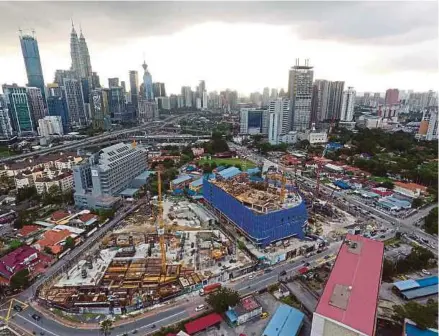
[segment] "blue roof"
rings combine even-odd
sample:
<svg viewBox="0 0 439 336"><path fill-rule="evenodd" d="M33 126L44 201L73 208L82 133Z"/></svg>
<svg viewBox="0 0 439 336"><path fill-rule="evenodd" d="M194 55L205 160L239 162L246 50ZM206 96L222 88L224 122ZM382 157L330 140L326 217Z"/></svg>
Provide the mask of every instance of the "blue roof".
<svg viewBox="0 0 439 336"><path fill-rule="evenodd" d="M246 172L250 175L254 175L260 172L261 171L260 169L256 167L257 168L250 168L249 170L248 168Z"/></svg>
<svg viewBox="0 0 439 336"><path fill-rule="evenodd" d="M195 187L201 186L203 183L203 178L200 178L190 183L190 186Z"/></svg>
<svg viewBox="0 0 439 336"><path fill-rule="evenodd" d="M262 182L265 180L261 177L257 176L250 176L249 179L250 181L257 182Z"/></svg>
<svg viewBox="0 0 439 336"><path fill-rule="evenodd" d="M433 276L429 277L418 279L415 281L422 287L424 287L438 284L438 276Z"/></svg>
<svg viewBox="0 0 439 336"><path fill-rule="evenodd" d="M136 188L128 188L124 190L120 193L121 196L125 196L132 197L140 190Z"/></svg>
<svg viewBox="0 0 439 336"><path fill-rule="evenodd" d="M135 177L135 179L140 179L145 180L150 177L150 175L157 173L154 171L146 171L142 173Z"/></svg>
<svg viewBox="0 0 439 336"><path fill-rule="evenodd" d="M393 197L387 197L386 200L392 203L393 203L398 206L403 208L405 207L409 208L411 207L411 203L407 201L398 199Z"/></svg>
<svg viewBox="0 0 439 336"><path fill-rule="evenodd" d="M424 330L420 329L413 324L409 322L406 322L405 325L405 336L438 336L438 330L436 329L426 329Z"/></svg>
<svg viewBox="0 0 439 336"><path fill-rule="evenodd" d="M438 286L437 284L429 286L417 288L410 290L404 291L401 293L405 298L405 299L409 300L413 299L427 296L437 294L438 292Z"/></svg>
<svg viewBox="0 0 439 336"><path fill-rule="evenodd" d="M265 336L294 336L298 334L303 322L304 314L300 311L285 304L281 304L278 308L265 329L262 335Z"/></svg>
<svg viewBox="0 0 439 336"><path fill-rule="evenodd" d="M225 169L220 172L219 173L220 176L226 179L230 178L234 176L235 176L241 172L239 168L235 167L230 167L226 169Z"/></svg>
<svg viewBox="0 0 439 336"><path fill-rule="evenodd" d="M238 318L234 310L229 310L225 312L226 317L233 323L235 323L236 322Z"/></svg>
<svg viewBox="0 0 439 336"><path fill-rule="evenodd" d="M400 291L409 290L407 289L412 289L420 287L420 286L417 281L413 280L414 279L410 279L408 280L395 282L395 283L392 284Z"/></svg>
<svg viewBox="0 0 439 336"><path fill-rule="evenodd" d="M176 185L187 181L192 179L192 177L188 175L185 175L181 176L177 178L170 182L174 185Z"/></svg>
<svg viewBox="0 0 439 336"><path fill-rule="evenodd" d="M333 184L343 189L350 189L349 183L348 185L346 182L340 180L336 180L338 181L333 182Z"/></svg>
<svg viewBox="0 0 439 336"><path fill-rule="evenodd" d="M216 168L216 171L219 172L227 168L224 166L220 166Z"/></svg>

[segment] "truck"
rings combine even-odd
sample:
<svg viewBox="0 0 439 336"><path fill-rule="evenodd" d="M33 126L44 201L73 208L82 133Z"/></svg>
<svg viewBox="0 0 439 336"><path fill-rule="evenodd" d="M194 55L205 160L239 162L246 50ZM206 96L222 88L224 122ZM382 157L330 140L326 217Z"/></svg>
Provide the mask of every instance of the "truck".
<svg viewBox="0 0 439 336"><path fill-rule="evenodd" d="M207 295L211 293L215 292L221 288L221 284L219 283L216 283L208 285L203 288L199 290L199 294L200 296Z"/></svg>

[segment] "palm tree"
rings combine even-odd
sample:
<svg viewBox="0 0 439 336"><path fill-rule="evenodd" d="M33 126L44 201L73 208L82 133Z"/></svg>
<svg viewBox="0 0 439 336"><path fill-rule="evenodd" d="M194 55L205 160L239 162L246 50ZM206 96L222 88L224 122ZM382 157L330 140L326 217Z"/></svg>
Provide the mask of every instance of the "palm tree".
<svg viewBox="0 0 439 336"><path fill-rule="evenodd" d="M102 333L106 336L110 335L113 323L111 320L108 319L101 322L101 329Z"/></svg>

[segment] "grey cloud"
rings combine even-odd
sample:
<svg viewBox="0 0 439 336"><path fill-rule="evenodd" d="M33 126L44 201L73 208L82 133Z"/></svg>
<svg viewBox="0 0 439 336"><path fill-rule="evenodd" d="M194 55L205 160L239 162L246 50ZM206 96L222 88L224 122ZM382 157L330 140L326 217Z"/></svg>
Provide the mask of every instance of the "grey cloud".
<svg viewBox="0 0 439 336"><path fill-rule="evenodd" d="M304 38L310 39L337 40L343 42L365 44L383 44L404 45L436 38L438 22L437 16L438 2L258 2L81 2L0 2L0 11L3 15L0 21L0 44L4 50L10 45L17 42L17 33L18 27L32 28L36 30L41 43L48 43L66 41L70 30L68 26L70 18L82 24L85 36L103 44L114 43L132 37L143 37L174 33L191 25L212 21L254 23L264 23L282 25L291 25Z"/></svg>

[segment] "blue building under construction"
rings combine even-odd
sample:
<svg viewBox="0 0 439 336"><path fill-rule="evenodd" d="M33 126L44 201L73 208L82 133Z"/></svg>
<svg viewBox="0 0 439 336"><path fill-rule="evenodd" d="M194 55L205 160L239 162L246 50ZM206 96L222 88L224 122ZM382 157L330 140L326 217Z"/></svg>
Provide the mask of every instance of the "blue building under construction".
<svg viewBox="0 0 439 336"><path fill-rule="evenodd" d="M246 174L240 174L239 170L230 174L225 173L213 180L203 179L203 191L204 199L222 216L232 222L239 231L256 245L260 247L266 247L272 243L293 237L304 239L304 232L308 217L305 203L301 196L293 190L287 189L283 196L280 188L267 186L263 187L261 183L257 186L249 180Z"/></svg>

